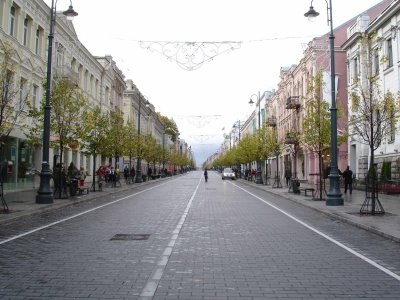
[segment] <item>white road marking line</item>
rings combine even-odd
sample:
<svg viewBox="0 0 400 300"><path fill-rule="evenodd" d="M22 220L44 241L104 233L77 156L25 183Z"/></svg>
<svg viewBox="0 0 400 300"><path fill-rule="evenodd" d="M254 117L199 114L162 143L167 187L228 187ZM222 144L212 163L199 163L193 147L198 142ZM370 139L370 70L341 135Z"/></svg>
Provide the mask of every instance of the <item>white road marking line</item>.
<svg viewBox="0 0 400 300"><path fill-rule="evenodd" d="M28 231L12 237L8 238L4 240L0 241L0 245L5 244L9 242L20 238L39 231L56 225L67 221L86 214L97 210L102 208L116 203L125 200L129 198L143 193L161 186L166 184L166 182L155 186L151 187L139 192L117 199L113 201L96 207L82 212L71 216L54 222L48 224Z"/></svg>
<svg viewBox="0 0 400 300"><path fill-rule="evenodd" d="M153 270L142 291L140 295L139 299L152 299L158 287L159 282L164 274L165 267L168 262L174 246L180 232L182 228L191 206L194 198L197 193L201 182L201 177L187 205L185 210L182 215L176 227L173 231L169 242L167 247L164 249L163 253L160 258L156 268Z"/></svg>
<svg viewBox="0 0 400 300"><path fill-rule="evenodd" d="M295 221L314 232L328 240L347 251L373 266L387 274L400 282L400 276L395 273L384 267L378 263L366 257L360 253L348 247L340 242L311 226L276 206L258 196L235 184L230 183L240 189L259 200L285 215Z"/></svg>

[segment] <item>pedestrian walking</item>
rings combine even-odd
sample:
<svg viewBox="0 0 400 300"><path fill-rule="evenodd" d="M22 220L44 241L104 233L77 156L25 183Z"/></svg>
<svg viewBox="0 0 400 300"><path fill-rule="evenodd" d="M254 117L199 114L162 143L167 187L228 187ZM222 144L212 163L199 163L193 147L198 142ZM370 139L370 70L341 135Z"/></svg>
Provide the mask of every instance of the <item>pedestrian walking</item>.
<svg viewBox="0 0 400 300"><path fill-rule="evenodd" d="M111 166L110 170L109 179L110 183L111 181L111 186L114 187L116 186L116 182L117 176L116 171L115 171L113 166Z"/></svg>
<svg viewBox="0 0 400 300"><path fill-rule="evenodd" d="M208 174L207 169L205 169L204 174L205 182L209 181L208 180Z"/></svg>
<svg viewBox="0 0 400 300"><path fill-rule="evenodd" d="M128 165L125 165L123 172L125 180L127 181L129 176L129 169Z"/></svg>
<svg viewBox="0 0 400 300"><path fill-rule="evenodd" d="M80 167L79 176L79 186L83 187L84 186L84 182L86 177L86 173L84 167Z"/></svg>
<svg viewBox="0 0 400 300"><path fill-rule="evenodd" d="M100 166L97 171L96 174L97 172L98 180L98 186L101 191L102 189L102 185L104 180L105 182L105 168L104 166Z"/></svg>
<svg viewBox="0 0 400 300"><path fill-rule="evenodd" d="M345 194L347 193L347 189L349 189L350 194L352 194L352 189L353 173L350 169L348 165L346 169L343 173L342 171L342 176L344 177L345 185L345 191L344 189Z"/></svg>
<svg viewBox="0 0 400 300"><path fill-rule="evenodd" d="M288 188L290 185L290 180L292 176L292 173L290 169L288 167L285 171L285 174L286 184Z"/></svg>

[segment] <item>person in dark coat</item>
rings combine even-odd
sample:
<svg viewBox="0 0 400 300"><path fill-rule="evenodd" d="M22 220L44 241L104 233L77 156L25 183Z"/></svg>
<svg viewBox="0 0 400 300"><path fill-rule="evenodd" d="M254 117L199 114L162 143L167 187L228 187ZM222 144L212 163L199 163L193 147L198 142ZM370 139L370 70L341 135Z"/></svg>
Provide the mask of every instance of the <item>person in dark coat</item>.
<svg viewBox="0 0 400 300"><path fill-rule="evenodd" d="M345 194L347 193L347 189L349 189L350 194L352 194L352 185L353 173L349 168L349 166L348 165L346 169L343 173L342 171L342 176L344 177L345 185L345 191L344 189Z"/></svg>
<svg viewBox="0 0 400 300"><path fill-rule="evenodd" d="M288 167L285 171L285 174L286 184L288 188L290 184L290 180L292 176L292 173L290 169Z"/></svg>

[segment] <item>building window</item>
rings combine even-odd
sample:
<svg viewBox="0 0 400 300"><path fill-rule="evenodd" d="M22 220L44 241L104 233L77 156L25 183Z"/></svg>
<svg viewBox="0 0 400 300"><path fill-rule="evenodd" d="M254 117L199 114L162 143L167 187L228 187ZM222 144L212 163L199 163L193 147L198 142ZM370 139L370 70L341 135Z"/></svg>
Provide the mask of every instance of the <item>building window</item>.
<svg viewBox="0 0 400 300"><path fill-rule="evenodd" d="M105 93L105 101L104 105L109 106L110 104L110 90L107 86L106 88Z"/></svg>
<svg viewBox="0 0 400 300"><path fill-rule="evenodd" d="M373 54L373 61L374 75L379 75L379 70L380 66L379 59L379 51L378 49L374 49Z"/></svg>
<svg viewBox="0 0 400 300"><path fill-rule="evenodd" d="M88 84L89 76L89 72L86 70L84 74L84 89L87 93L88 89Z"/></svg>
<svg viewBox="0 0 400 300"><path fill-rule="evenodd" d="M3 91L2 96L5 102L8 102L9 100L10 95L9 94L9 90L13 85L14 74L11 70L7 69L5 79L4 77L3 84Z"/></svg>
<svg viewBox="0 0 400 300"><path fill-rule="evenodd" d="M22 78L21 77L20 84L20 91L19 108L21 110L25 110L27 94L27 83L26 79Z"/></svg>
<svg viewBox="0 0 400 300"><path fill-rule="evenodd" d="M393 66L393 49L392 40L390 37L387 41L387 67L389 68Z"/></svg>
<svg viewBox="0 0 400 300"><path fill-rule="evenodd" d="M355 80L356 82L359 76L359 60L357 55L353 60L353 75L352 73L353 82L353 84Z"/></svg>
<svg viewBox="0 0 400 300"><path fill-rule="evenodd" d="M39 55L40 49L40 29L37 29L36 33L35 42L35 54Z"/></svg>
<svg viewBox="0 0 400 300"><path fill-rule="evenodd" d="M39 88L38 86L34 84L32 90L32 105L34 108L38 108L39 106L39 102L38 104L39 98Z"/></svg>
<svg viewBox="0 0 400 300"><path fill-rule="evenodd" d="M29 22L28 18L25 18L24 21L23 38L23 45L26 46L27 46L28 38L28 26Z"/></svg>
<svg viewBox="0 0 400 300"><path fill-rule="evenodd" d="M391 110L391 115L389 127L389 135L388 142L390 143L394 143L396 134L396 122L393 116L395 116L395 114L394 110Z"/></svg>
<svg viewBox="0 0 400 300"><path fill-rule="evenodd" d="M63 66L64 58L64 51L65 49L62 44L58 43L57 44L56 49L57 47L56 58L56 66L61 67L59 66Z"/></svg>
<svg viewBox="0 0 400 300"><path fill-rule="evenodd" d="M10 10L10 17L9 30L9 34L12 36L14 36L15 26L15 16L16 10L14 6L12 6Z"/></svg>
<svg viewBox="0 0 400 300"><path fill-rule="evenodd" d="M92 96L94 96L94 88L95 90L94 85L95 85L94 81L94 77L95 76L91 75L90 80L90 89L89 94Z"/></svg>

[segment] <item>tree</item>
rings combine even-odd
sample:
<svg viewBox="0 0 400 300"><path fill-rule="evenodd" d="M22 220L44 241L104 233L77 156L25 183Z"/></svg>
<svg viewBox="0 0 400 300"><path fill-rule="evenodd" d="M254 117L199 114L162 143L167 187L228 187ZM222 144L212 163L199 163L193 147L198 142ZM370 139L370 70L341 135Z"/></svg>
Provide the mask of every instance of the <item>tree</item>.
<svg viewBox="0 0 400 300"><path fill-rule="evenodd" d="M108 157L115 157L115 167L122 167L117 165L119 162L119 157L124 154L125 150L125 145L129 137L128 130L129 130L124 123L122 112L117 106L114 111L110 112L109 117L109 124L107 136L107 139L105 143L104 154Z"/></svg>
<svg viewBox="0 0 400 300"><path fill-rule="evenodd" d="M272 156L271 137L272 132L268 126L264 125L258 130L259 137L258 141L259 139L260 147L259 145L260 153L260 158L265 161L265 160L269 160L267 159ZM266 183L268 182L268 170L265 170L267 182Z"/></svg>
<svg viewBox="0 0 400 300"><path fill-rule="evenodd" d="M361 209L362 213L364 207L371 207L371 211L365 211L372 214L379 213L383 213L383 208L378 200L377 189L377 171L375 167L374 155L374 151L378 149L386 139L395 134L398 129L396 126L400 118L400 100L399 93L393 94L390 90L382 91L381 86L382 80L379 73L375 71L376 67L374 63L377 49L371 47L376 38L376 33L364 35L360 42L360 61L363 62L361 66L361 72L353 80L353 84L350 97L351 111L351 116L349 122L349 126L352 137L361 143L368 145L370 154L368 174L367 177L367 190L372 196L367 197ZM388 57L381 57L381 63L385 63ZM371 200L371 205L368 204Z"/></svg>
<svg viewBox="0 0 400 300"><path fill-rule="evenodd" d="M137 135L137 130L135 125L129 118L128 120L125 126L126 126L127 134L125 143L124 148L124 155L130 156L129 157L129 167L131 170L132 166L132 157L137 156L137 152L138 148L136 142L138 140Z"/></svg>
<svg viewBox="0 0 400 300"><path fill-rule="evenodd" d="M273 186L274 187L278 188L282 187L280 180L279 171L279 156L281 155L283 147L283 142L279 140L278 132L276 128L277 127L269 127L265 130L267 130L266 137L267 135L266 142L266 146L269 150L271 156L275 156L276 158L276 172L277 172Z"/></svg>
<svg viewBox="0 0 400 300"><path fill-rule="evenodd" d="M331 144L331 124L330 119L331 113L329 109L329 103L323 100L322 92L324 84L323 79L323 71L321 70L314 76L313 80L308 88L307 95L307 111L303 118L302 126L303 132L302 137L299 141L308 151L316 153L318 157L318 175L319 173L318 183L319 199L322 200L323 194L323 156ZM345 132L338 137L338 145L339 145L346 141L348 136L347 132ZM337 115L340 116L340 110Z"/></svg>
<svg viewBox="0 0 400 300"><path fill-rule="evenodd" d="M243 137L238 144L237 151L238 151L238 155L241 159L241 163L245 164L249 164L251 162L256 160L257 159L258 141L258 137L253 135L247 134L243 136ZM250 169L250 166L247 168Z"/></svg>
<svg viewBox="0 0 400 300"><path fill-rule="evenodd" d="M168 134L173 142L176 142L177 138L179 135L179 131L175 122L167 117L162 115L158 112L157 114L162 123L164 124L165 128L165 134Z"/></svg>
<svg viewBox="0 0 400 300"><path fill-rule="evenodd" d="M82 124L79 136L80 137L82 153L89 154L93 156L93 191L97 190L96 189L96 173L97 168L96 163L96 159L97 155L103 153L104 149L108 135L109 130L108 125L108 116L106 113L102 113L99 106L95 106L94 110L87 110L83 112Z"/></svg>
<svg viewBox="0 0 400 300"><path fill-rule="evenodd" d="M330 134L330 117L329 104L322 99L323 78L321 70L315 76L312 84L308 87L307 112L304 116L302 125L303 131L303 144L306 149L312 152L317 153L318 157L319 176L318 179L319 189L318 187L319 195L319 199L322 200L323 196L323 158L324 150L329 148L331 139Z"/></svg>
<svg viewBox="0 0 400 300"><path fill-rule="evenodd" d="M17 82L16 73L17 64L16 63L16 53L15 49L11 47L9 43L1 43L0 53L1 51L0 72L0 152L1 162L3 162L4 156L4 149L7 139L14 128L22 123L22 119L25 115L25 111L29 98L29 92L26 88L27 81L21 78L19 83ZM0 181L3 182L4 178L0 174ZM0 169L4 167L2 163Z"/></svg>
<svg viewBox="0 0 400 300"><path fill-rule="evenodd" d="M69 148L76 151L79 147L80 141L80 133L82 130L82 118L86 108L86 99L83 93L74 82L67 78L54 78L50 96L50 104L51 108L50 115L50 130L53 137L51 140L51 147L59 150L61 164L59 168L60 173L63 162L63 154L65 150ZM41 111L31 105L28 115L34 120L33 126L28 129L27 135L32 143L38 140L38 132L43 132L43 120L44 116L43 112L45 104L45 97L41 102ZM60 184L59 180L55 180L55 182ZM59 184L58 188L61 190Z"/></svg>
<svg viewBox="0 0 400 300"><path fill-rule="evenodd" d="M154 168L156 166L156 162L160 159L157 145L156 141L152 135L148 134L144 137L143 154L142 158L146 160L148 164L152 163Z"/></svg>

